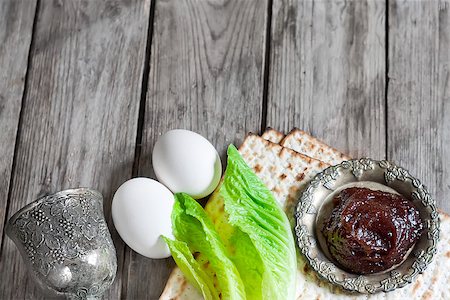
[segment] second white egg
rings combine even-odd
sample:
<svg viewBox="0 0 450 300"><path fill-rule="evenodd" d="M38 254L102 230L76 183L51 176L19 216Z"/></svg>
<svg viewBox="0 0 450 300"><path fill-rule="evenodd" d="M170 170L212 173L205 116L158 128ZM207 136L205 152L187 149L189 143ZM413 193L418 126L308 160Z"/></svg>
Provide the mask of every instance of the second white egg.
<svg viewBox="0 0 450 300"><path fill-rule="evenodd" d="M171 224L171 215L174 202L173 194L164 186L160 183L154 180L147 178L140 177L131 179L122 184L115 193L112 203L112 216L114 224L120 236L129 247L141 255L151 258L165 258L170 256L170 252L168 247L162 237L173 238Z"/></svg>
<svg viewBox="0 0 450 300"><path fill-rule="evenodd" d="M169 188L173 193L184 192L196 199L200 199L212 193L220 181L222 169L220 158L214 146L206 139L197 133L188 130L176 129L163 134L157 141L154 147L152 157L153 167L158 180Z"/></svg>

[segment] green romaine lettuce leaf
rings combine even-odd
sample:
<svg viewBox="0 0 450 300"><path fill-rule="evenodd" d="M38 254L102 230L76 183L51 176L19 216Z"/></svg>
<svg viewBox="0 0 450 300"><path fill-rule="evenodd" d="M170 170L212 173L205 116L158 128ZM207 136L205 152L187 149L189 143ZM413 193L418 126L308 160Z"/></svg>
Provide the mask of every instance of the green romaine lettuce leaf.
<svg viewBox="0 0 450 300"><path fill-rule="evenodd" d="M234 146L230 145L228 149L228 165L221 183L209 200L205 208L206 213L197 202L185 194L175 194L176 201L172 215L172 226L175 238L180 242L168 241L173 256L178 265L188 279L192 283L202 292L205 299L221 299L282 300L293 299L295 294L296 268L296 254L294 240L289 221L271 193L247 165ZM195 257L191 253L195 253Z"/></svg>
<svg viewBox="0 0 450 300"><path fill-rule="evenodd" d="M194 285L202 294L205 300L219 299L217 290L215 288L212 280L202 268L200 264L193 257L191 252L186 243L176 240L171 240L165 237L164 239L168 246L174 259L179 267L190 283Z"/></svg>
<svg viewBox="0 0 450 300"><path fill-rule="evenodd" d="M192 198L188 195L183 193L177 193L175 196L175 201L172 213L172 227L174 235L177 241L169 241L169 248L174 250L175 254L173 256L177 264L187 276L200 290L206 299L219 299L219 294L222 299L246 299L244 286L236 267L230 259L229 255L222 242L212 223L201 206ZM201 254L204 260L202 264L199 263L199 259L195 260L191 253ZM214 272L208 272L209 266Z"/></svg>
<svg viewBox="0 0 450 300"><path fill-rule="evenodd" d="M235 147L231 144L228 149L228 163L223 181L215 196L223 202L228 223L236 230L230 235L222 237L228 241L228 249L236 249L232 258L246 286L261 286L261 295L249 295L249 299L293 299L295 295L296 269L296 255L295 244L290 224L285 214L271 193L245 162ZM247 294L255 292L246 288ZM218 231L219 235L223 231Z"/></svg>

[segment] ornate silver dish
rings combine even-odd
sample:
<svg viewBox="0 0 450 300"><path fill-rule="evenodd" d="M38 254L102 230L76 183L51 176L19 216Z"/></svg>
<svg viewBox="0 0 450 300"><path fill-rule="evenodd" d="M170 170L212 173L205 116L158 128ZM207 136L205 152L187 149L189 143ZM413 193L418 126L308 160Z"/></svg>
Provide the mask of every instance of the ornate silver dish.
<svg viewBox="0 0 450 300"><path fill-rule="evenodd" d="M324 279L347 290L364 293L388 292L406 285L412 282L418 274L423 272L432 260L436 250L436 246L439 239L439 217L434 199L430 195L426 188L418 179L411 176L408 171L387 161L378 161L366 158L345 161L338 165L329 167L315 177L304 190L297 205L295 215L296 222L295 231L299 248L313 269ZM335 194L346 188L354 186L363 187L401 194L414 203L418 209L424 226L422 235L409 254L402 263L387 271L369 275L359 275L350 273L343 270L331 260L325 246L325 242L318 230L323 223L323 219L332 209L331 201Z"/></svg>

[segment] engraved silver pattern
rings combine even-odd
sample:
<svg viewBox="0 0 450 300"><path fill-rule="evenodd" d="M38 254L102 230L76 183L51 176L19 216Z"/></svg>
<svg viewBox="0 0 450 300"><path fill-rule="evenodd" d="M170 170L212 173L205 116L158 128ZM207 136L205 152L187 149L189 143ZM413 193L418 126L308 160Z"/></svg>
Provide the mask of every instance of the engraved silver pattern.
<svg viewBox="0 0 450 300"><path fill-rule="evenodd" d="M9 220L6 230L8 235L15 243L40 286L45 290L53 294L65 296L71 299L80 299L99 298L112 283L115 277L117 266L116 253L103 214L103 199L101 194L92 190L81 188L82 189L67 190L43 197L24 207Z"/></svg>

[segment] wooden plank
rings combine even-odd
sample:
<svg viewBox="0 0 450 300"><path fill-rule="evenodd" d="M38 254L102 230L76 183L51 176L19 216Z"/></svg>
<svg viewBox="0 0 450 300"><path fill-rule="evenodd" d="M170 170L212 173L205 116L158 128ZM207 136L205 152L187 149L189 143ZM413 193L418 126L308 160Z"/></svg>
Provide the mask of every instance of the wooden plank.
<svg viewBox="0 0 450 300"><path fill-rule="evenodd" d="M43 194L73 187L85 186L100 190L104 196L104 208L117 250L119 269L115 282L104 299L119 299L121 290L121 274L124 246L112 226L110 215L110 206L112 194L120 184L131 176L134 157L138 115L149 12L150 0L122 1L101 1L75 0L71 1L40 1L28 80L28 90L24 100L23 114L12 187L10 208L8 212L9 217L22 206ZM0 299L40 299L44 297L27 275L24 264L11 240L5 239L0 268Z"/></svg>
<svg viewBox="0 0 450 300"><path fill-rule="evenodd" d="M0 152L2 156L0 162L0 244L2 243L9 187L17 131L19 124L19 117L25 83L28 55L31 42L33 23L36 5L36 1L18 0L1 0L0 3L0 107Z"/></svg>
<svg viewBox="0 0 450 300"><path fill-rule="evenodd" d="M327 1L273 0L270 65L269 70L267 113L267 125L276 129L288 131L295 126L310 132L334 147L355 157L366 156L377 158L385 158L385 1Z"/></svg>
<svg viewBox="0 0 450 300"><path fill-rule="evenodd" d="M450 203L447 198L450 192L450 167L448 163L450 156L450 104L450 1L396 1L389 1L389 74L388 97L388 158L409 169L412 174L422 179L436 199L439 207L450 213Z"/></svg>
<svg viewBox="0 0 450 300"><path fill-rule="evenodd" d="M150 63L149 85L145 113L145 117L139 173L144 176L154 177L151 164L151 156L152 148L158 136L168 130L176 128L184 128L196 131L209 139L218 150L224 161L226 146L231 143L239 144L243 139L247 131L259 132L262 112L263 74L267 1L251 0L215 1L187 1L171 0L156 2L155 18ZM173 265L172 259L162 260L150 260L130 251L129 255L128 284L126 298L133 299L145 298L150 299L157 299L160 295Z"/></svg>

